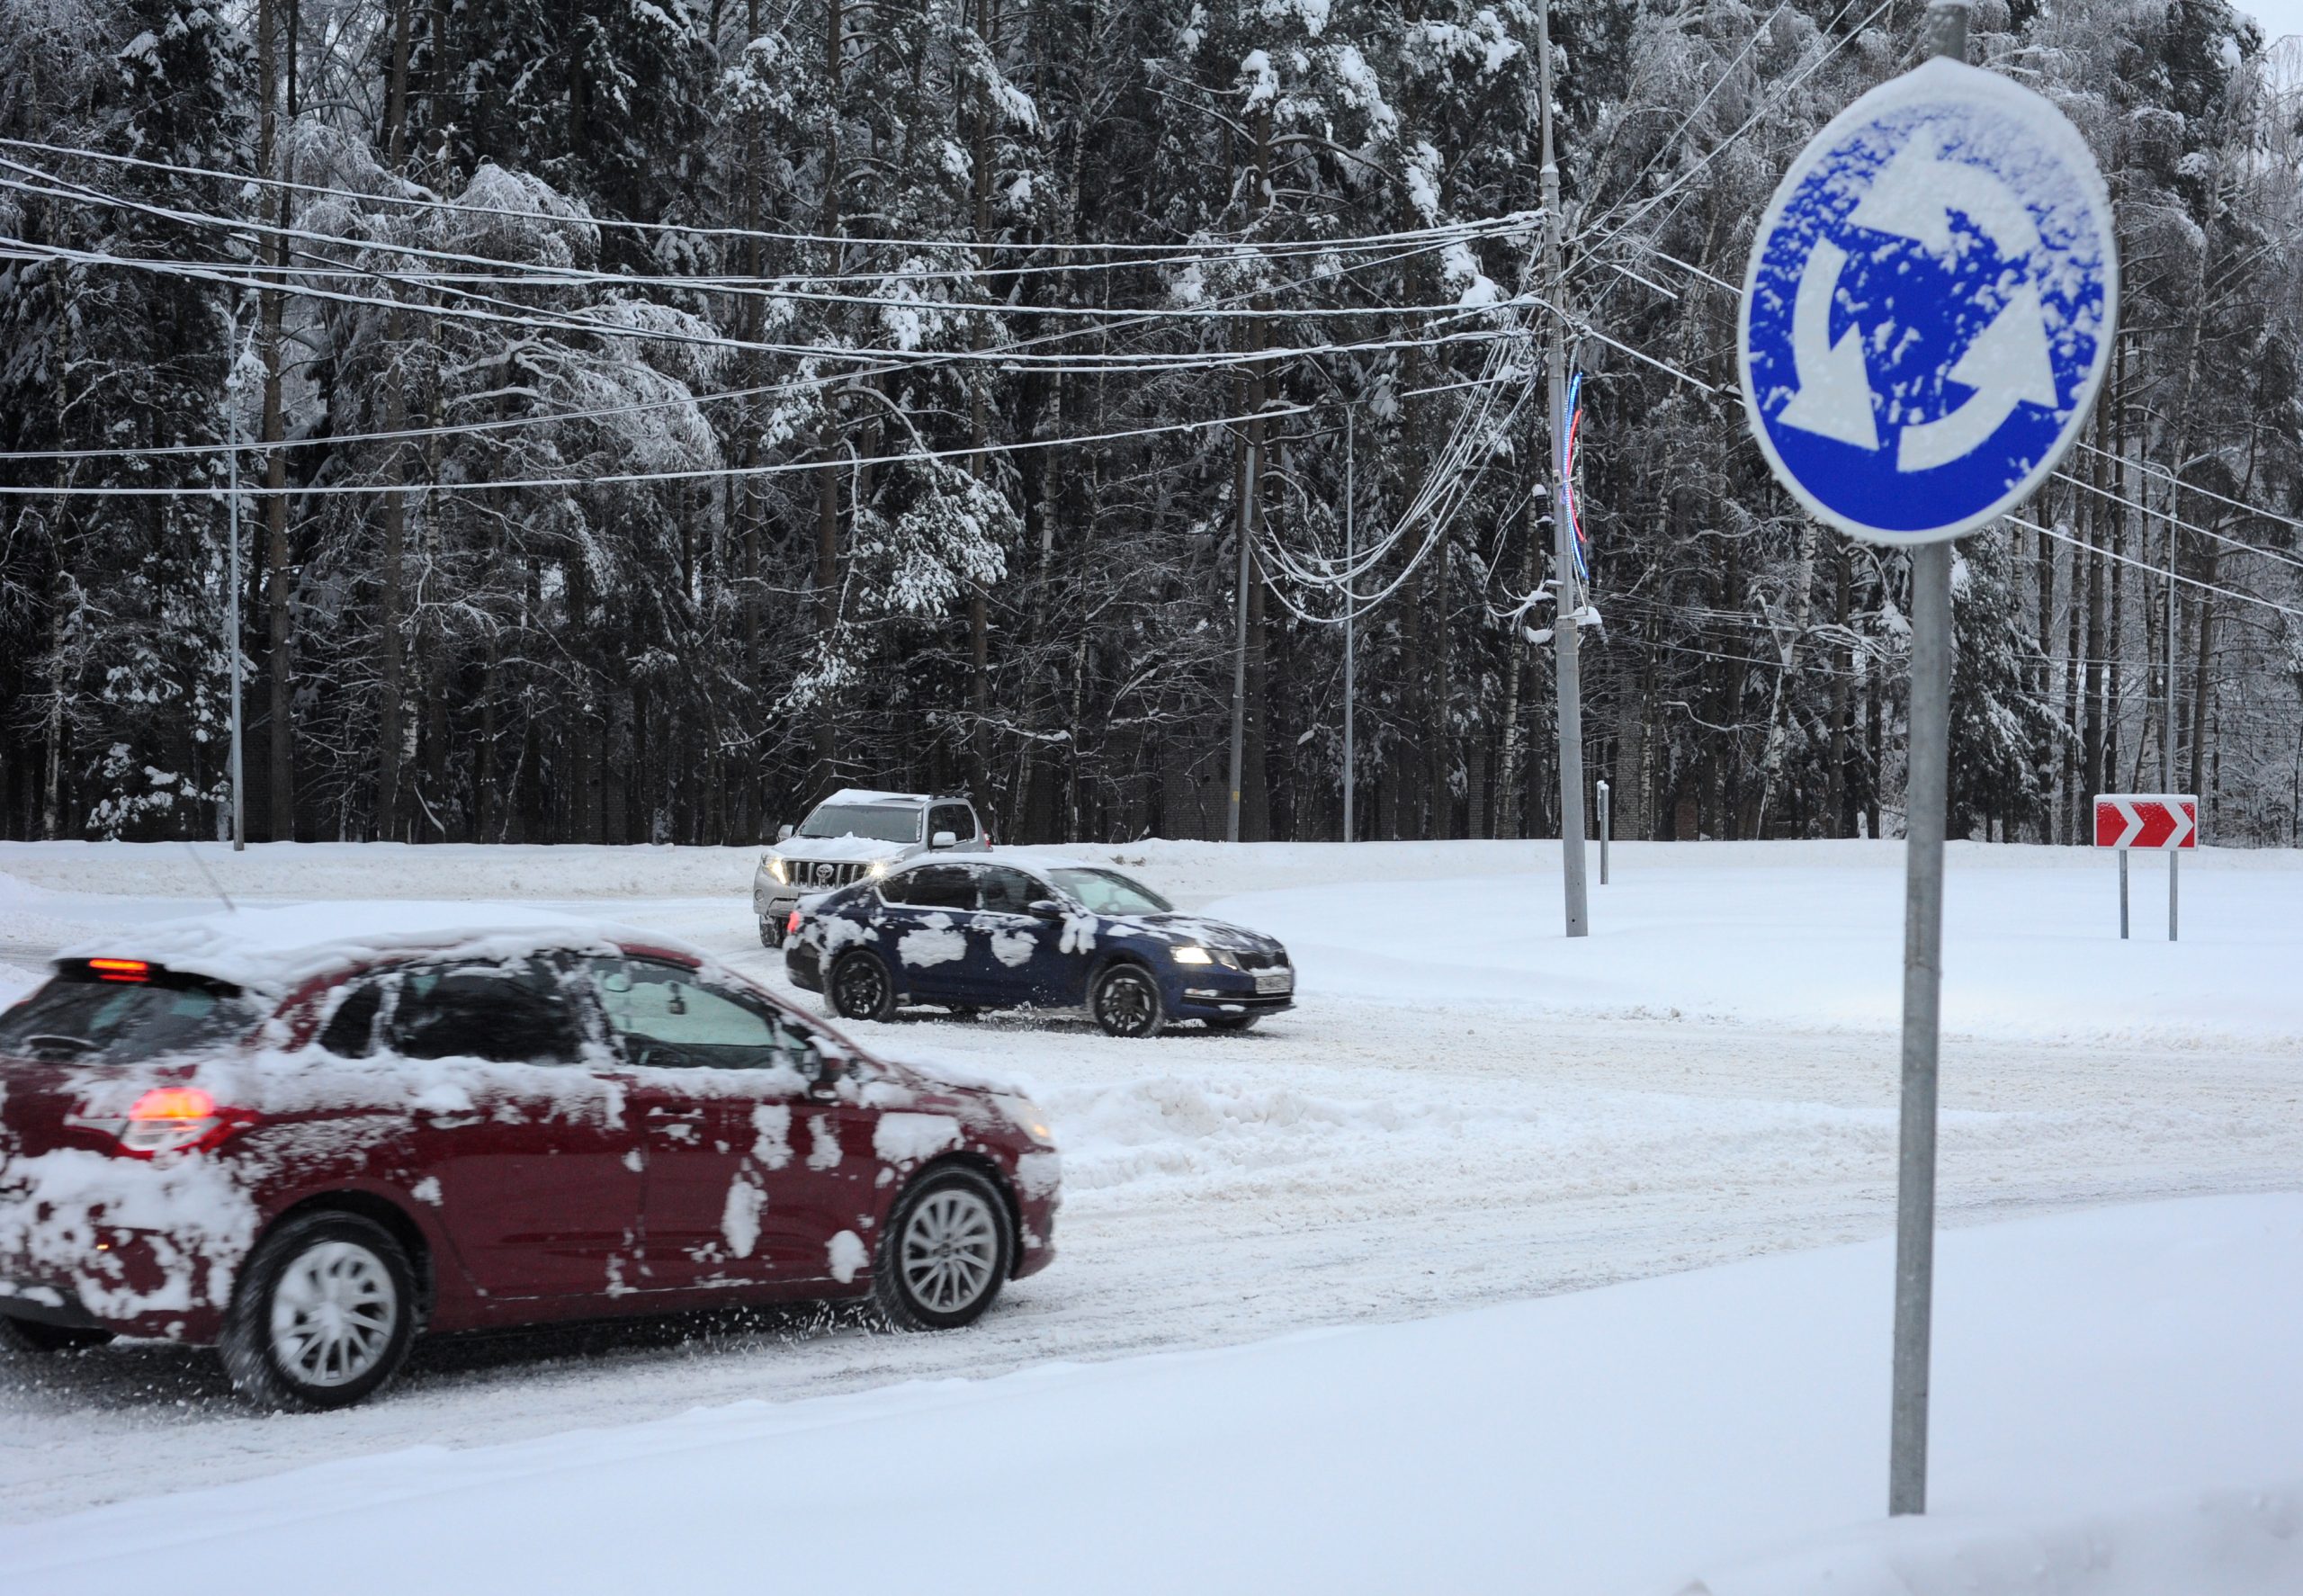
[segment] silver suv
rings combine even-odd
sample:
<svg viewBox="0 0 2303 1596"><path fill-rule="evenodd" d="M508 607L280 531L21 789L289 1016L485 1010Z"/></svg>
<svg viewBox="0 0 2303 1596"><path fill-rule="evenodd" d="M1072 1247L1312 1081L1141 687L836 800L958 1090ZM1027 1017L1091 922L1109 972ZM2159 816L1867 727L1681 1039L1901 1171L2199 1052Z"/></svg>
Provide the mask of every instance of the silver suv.
<svg viewBox="0 0 2303 1596"><path fill-rule="evenodd" d="M796 829L784 825L776 844L764 852L755 874L753 900L764 946L780 946L790 916L802 895L829 892L867 875L882 874L900 862L930 851L988 852L991 841L965 797L842 789L822 801Z"/></svg>

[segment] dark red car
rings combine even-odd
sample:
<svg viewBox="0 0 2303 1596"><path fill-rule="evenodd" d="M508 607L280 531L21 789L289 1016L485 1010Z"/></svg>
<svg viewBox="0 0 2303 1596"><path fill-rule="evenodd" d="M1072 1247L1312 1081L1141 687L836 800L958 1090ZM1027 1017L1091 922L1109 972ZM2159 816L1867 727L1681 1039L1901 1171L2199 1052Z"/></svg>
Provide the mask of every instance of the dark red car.
<svg viewBox="0 0 2303 1596"><path fill-rule="evenodd" d="M127 1335L216 1344L239 1389L270 1404L331 1408L357 1402L392 1377L417 1334L798 1298L870 1297L899 1326L954 1328L981 1316L1006 1282L1050 1263L1061 1165L1037 1110L1022 1098L873 1057L816 1019L694 953L560 916L400 903L247 911L168 927L58 961L53 979L0 1017L0 1335L20 1349L69 1348Z"/></svg>

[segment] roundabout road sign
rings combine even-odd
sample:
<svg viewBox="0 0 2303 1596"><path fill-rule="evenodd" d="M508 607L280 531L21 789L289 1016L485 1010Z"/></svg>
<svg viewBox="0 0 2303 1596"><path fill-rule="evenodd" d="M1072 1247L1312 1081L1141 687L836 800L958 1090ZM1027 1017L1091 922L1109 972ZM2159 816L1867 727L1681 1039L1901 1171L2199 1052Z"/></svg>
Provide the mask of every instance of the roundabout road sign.
<svg viewBox="0 0 2303 1596"><path fill-rule="evenodd" d="M1949 58L1935 58L1865 94L1825 127L1796 160L1762 217L1748 268L1741 315L1740 369L1751 426L1780 480L1815 515L1864 540L1904 544L1958 537L2018 506L2055 467L2084 426L2107 365L2117 308L2118 270L2109 195L2084 139L2054 105L2018 84Z"/></svg>

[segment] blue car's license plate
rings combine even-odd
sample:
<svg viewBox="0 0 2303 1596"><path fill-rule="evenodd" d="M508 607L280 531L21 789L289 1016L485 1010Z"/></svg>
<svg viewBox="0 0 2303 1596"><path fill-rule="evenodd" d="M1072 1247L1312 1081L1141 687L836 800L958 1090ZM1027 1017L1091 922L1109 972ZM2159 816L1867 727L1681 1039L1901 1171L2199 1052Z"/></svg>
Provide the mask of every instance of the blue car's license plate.
<svg viewBox="0 0 2303 1596"><path fill-rule="evenodd" d="M1284 993L1292 991L1293 975L1291 971L1257 972L1255 977L1256 989L1259 994Z"/></svg>

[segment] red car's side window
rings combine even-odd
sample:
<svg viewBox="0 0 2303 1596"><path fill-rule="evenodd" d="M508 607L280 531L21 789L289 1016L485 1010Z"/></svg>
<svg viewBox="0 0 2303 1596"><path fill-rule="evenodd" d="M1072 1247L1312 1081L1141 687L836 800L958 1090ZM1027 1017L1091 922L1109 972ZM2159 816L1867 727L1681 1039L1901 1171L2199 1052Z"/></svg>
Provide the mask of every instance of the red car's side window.
<svg viewBox="0 0 2303 1596"><path fill-rule="evenodd" d="M575 1063L578 1054L578 1039L573 1018L553 972L537 960L508 964L480 963L413 967L402 973L389 1024L392 1050L405 1057L422 1059L468 1057L499 1063Z"/></svg>
<svg viewBox="0 0 2303 1596"><path fill-rule="evenodd" d="M631 1063L645 1066L766 1069L800 1066L806 1054L806 1041L771 1004L699 979L694 970L641 958L595 958L587 961L610 1029Z"/></svg>

